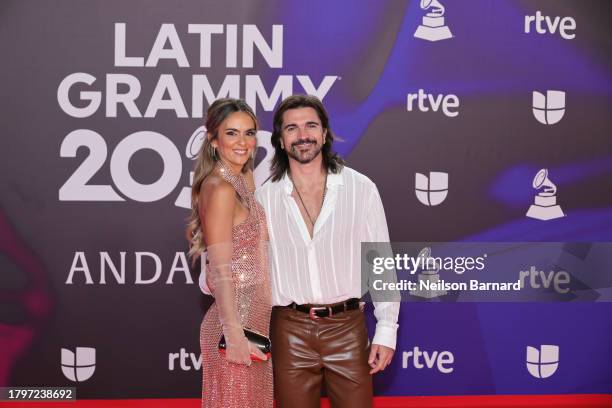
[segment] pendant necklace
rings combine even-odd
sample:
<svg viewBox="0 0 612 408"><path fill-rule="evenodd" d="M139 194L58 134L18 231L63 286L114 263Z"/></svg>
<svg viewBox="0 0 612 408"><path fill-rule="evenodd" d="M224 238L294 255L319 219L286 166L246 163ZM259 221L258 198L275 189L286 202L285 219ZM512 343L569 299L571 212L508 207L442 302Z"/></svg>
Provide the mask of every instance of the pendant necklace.
<svg viewBox="0 0 612 408"><path fill-rule="evenodd" d="M293 184L298 195L298 197L302 205L305 210L309 220L312 224L313 228L316 221L316 218L314 221L305 205L300 193L291 176L290 174L289 176ZM325 199L327 188L326 184L327 182L327 173L326 171L324 183L323 192L321 203L319 210L319 215L322 208Z"/></svg>

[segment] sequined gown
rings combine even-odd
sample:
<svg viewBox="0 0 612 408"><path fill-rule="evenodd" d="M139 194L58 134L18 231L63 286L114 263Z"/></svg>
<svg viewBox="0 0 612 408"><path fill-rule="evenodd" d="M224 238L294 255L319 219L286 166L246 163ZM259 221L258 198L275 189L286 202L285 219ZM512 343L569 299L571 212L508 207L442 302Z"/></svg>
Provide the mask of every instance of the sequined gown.
<svg viewBox="0 0 612 408"><path fill-rule="evenodd" d="M224 179L230 183L250 210L246 220L233 227L232 234L233 251L231 265L232 275L235 291L236 304L242 326L250 328L269 337L269 327L271 307L271 293L269 280L266 223L264 211L255 198L253 192L248 190L244 176L235 174L226 166L220 165L219 172ZM230 363L218 352L218 344L222 331L217 306L214 302L205 315L201 326L200 341L202 356L203 387L202 392L202 407L220 407L224 408L235 407L245 408L254 407L273 407L273 386L271 361L255 361L249 366Z"/></svg>

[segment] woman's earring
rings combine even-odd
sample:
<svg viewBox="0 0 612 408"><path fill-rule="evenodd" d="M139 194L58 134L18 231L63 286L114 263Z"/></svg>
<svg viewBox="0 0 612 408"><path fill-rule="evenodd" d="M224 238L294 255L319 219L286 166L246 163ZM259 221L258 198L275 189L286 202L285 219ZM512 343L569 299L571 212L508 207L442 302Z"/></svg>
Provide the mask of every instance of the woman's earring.
<svg viewBox="0 0 612 408"><path fill-rule="evenodd" d="M257 148L254 148L251 155L251 158L254 162L255 160Z"/></svg>
<svg viewBox="0 0 612 408"><path fill-rule="evenodd" d="M216 147L212 146L214 145L209 145L209 153L212 159L216 160Z"/></svg>

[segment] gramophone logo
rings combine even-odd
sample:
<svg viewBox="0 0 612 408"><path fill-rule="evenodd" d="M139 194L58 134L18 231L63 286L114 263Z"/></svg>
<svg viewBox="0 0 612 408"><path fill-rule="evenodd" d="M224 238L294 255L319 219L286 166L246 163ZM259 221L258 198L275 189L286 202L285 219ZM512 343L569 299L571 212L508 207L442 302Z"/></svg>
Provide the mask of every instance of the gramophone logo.
<svg viewBox="0 0 612 408"><path fill-rule="evenodd" d="M526 364L528 372L533 376L537 378L547 378L553 375L557 370L559 363L559 346L555 345L541 345L539 349L531 346L527 346L526 353Z"/></svg>
<svg viewBox="0 0 612 408"><path fill-rule="evenodd" d="M437 0L420 0L420 8L423 10L430 10L422 19L422 23L417 29L414 34L414 37L430 41L437 41L451 38L453 37L449 28L445 24L444 18L445 10L444 6Z"/></svg>
<svg viewBox="0 0 612 408"><path fill-rule="evenodd" d="M560 121L564 115L565 109L565 91L548 90L545 95L537 91L533 91L532 98L532 109L535 117L541 124L551 125Z"/></svg>
<svg viewBox="0 0 612 408"><path fill-rule="evenodd" d="M435 206L441 204L447 196L448 192L448 173L442 172L430 172L428 178L425 174L417 173L415 175L415 192L418 199L422 204L429 206Z"/></svg>
<svg viewBox="0 0 612 408"><path fill-rule="evenodd" d="M425 247L419 252L418 257L424 260L422 271L418 275L418 282L417 289L409 291L410 295L430 299L446 295L448 291L438 288L440 280L439 277L439 270L441 265L431 258L431 247Z"/></svg>
<svg viewBox="0 0 612 408"><path fill-rule="evenodd" d="M82 382L88 380L94 374L96 361L96 352L95 348L87 347L76 347L75 353L65 348L61 348L61 368L64 375L70 380L76 382Z"/></svg>
<svg viewBox="0 0 612 408"><path fill-rule="evenodd" d="M527 217L543 220L548 220L562 217L565 215L556 201L556 186L552 183L548 177L548 169L541 169L534 178L533 183L533 188L540 191L535 197L533 206L532 204L527 213Z"/></svg>

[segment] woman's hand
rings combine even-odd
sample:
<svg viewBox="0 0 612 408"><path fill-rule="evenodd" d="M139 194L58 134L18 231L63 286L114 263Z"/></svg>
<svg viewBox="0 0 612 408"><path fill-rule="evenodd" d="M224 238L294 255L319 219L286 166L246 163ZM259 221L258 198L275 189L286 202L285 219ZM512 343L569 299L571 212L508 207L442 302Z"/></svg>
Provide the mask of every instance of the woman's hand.
<svg viewBox="0 0 612 408"><path fill-rule="evenodd" d="M253 343L249 342L247 338L244 335L242 329L239 331L235 330L231 330L225 335L226 339L226 352L225 354L228 361L237 364L241 364L250 366L252 362L251 357L255 357L263 361L267 361L267 356Z"/></svg>
<svg viewBox="0 0 612 408"><path fill-rule="evenodd" d="M267 357L254 343L250 342L249 341L250 354L255 357L256 357L260 360L265 361L267 361Z"/></svg>
<svg viewBox="0 0 612 408"><path fill-rule="evenodd" d="M224 333L226 341L226 351L225 356L228 361L232 363L250 366L252 362L250 357L251 351L251 344L244 335L242 328L238 329L240 330L233 329L226 333Z"/></svg>

